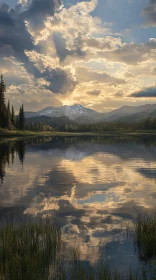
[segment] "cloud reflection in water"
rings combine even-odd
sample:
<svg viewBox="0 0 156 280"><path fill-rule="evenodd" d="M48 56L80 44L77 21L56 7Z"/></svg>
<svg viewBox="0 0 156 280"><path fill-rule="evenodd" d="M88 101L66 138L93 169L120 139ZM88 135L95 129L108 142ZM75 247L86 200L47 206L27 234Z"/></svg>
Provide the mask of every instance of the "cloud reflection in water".
<svg viewBox="0 0 156 280"><path fill-rule="evenodd" d="M133 263L134 252L130 243L130 241L126 241L121 234L121 224L135 217L135 208L151 208L155 205L156 159L156 147L147 147L142 144L138 145L134 143L116 143L112 144L84 142L80 142L76 143L63 143L60 148L56 143L50 142L39 145L26 145L26 154L23 167L16 157L13 165L6 168L6 177L4 183L0 189L0 196L1 208L4 214L6 209L15 209L25 214L44 217L49 215L55 224L62 226L63 238L72 245L78 244L81 251L81 259L88 259L92 262L97 261L99 254L99 248L103 248L105 243L105 257L113 262L117 263L120 258L120 265L129 265L129 257Z"/></svg>

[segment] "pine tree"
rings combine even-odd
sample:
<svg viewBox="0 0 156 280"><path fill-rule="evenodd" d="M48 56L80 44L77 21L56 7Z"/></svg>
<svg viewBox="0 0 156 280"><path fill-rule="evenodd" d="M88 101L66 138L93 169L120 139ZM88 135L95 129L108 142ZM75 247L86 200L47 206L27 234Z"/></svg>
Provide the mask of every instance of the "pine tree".
<svg viewBox="0 0 156 280"><path fill-rule="evenodd" d="M3 77L3 75L1 75L0 86L0 127L6 127L7 125L6 107L5 102L5 97L6 87Z"/></svg>
<svg viewBox="0 0 156 280"><path fill-rule="evenodd" d="M19 129L24 130L25 128L25 122L24 111L24 107L23 104L20 108L19 113Z"/></svg>
<svg viewBox="0 0 156 280"><path fill-rule="evenodd" d="M7 121L7 127L10 128L11 120L11 116L10 107L10 103L8 100L7 113L6 111Z"/></svg>
<svg viewBox="0 0 156 280"><path fill-rule="evenodd" d="M19 110L18 123L18 128L21 129L21 106Z"/></svg>
<svg viewBox="0 0 156 280"><path fill-rule="evenodd" d="M14 127L16 127L16 119L13 105L12 107L11 117L11 121Z"/></svg>

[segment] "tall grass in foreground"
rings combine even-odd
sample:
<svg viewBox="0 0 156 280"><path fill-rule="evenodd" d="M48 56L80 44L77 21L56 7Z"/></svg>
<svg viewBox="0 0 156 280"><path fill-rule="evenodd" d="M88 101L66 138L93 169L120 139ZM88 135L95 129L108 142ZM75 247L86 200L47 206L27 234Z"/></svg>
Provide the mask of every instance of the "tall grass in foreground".
<svg viewBox="0 0 156 280"><path fill-rule="evenodd" d="M48 279L49 275L50 265L55 267L57 260L57 255L60 249L60 232L56 229L47 221L43 222L39 222L38 224L28 223L30 224L18 224L14 223L1 225L0 228L0 279L9 280L29 280L33 279L36 280L40 280Z"/></svg>
<svg viewBox="0 0 156 280"><path fill-rule="evenodd" d="M0 224L0 280L150 280L156 280L156 277L152 273L149 279L143 269L141 273L134 275L132 274L130 268L127 273L122 274L117 271L110 269L106 264L101 261L97 265L93 266L80 261L79 253L78 250L69 248L67 250L61 239L60 231L53 227L50 223L50 221L41 221L37 223L30 222L25 224L12 222L7 224Z"/></svg>
<svg viewBox="0 0 156 280"><path fill-rule="evenodd" d="M142 261L149 261L156 260L156 212L154 209L152 212L148 212L138 213L134 230L134 243L136 248L138 252L139 259Z"/></svg>

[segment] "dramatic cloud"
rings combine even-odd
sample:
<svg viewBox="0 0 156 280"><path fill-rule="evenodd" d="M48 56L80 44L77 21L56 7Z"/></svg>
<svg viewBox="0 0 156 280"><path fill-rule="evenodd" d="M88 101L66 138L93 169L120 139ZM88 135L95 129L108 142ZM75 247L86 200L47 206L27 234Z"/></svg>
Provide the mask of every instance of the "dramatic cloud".
<svg viewBox="0 0 156 280"><path fill-rule="evenodd" d="M75 44L72 49L69 50L67 47L67 44L65 40L61 34L62 33L54 33L53 36L54 43L56 50L56 52L61 62L65 60L67 56L78 57L81 59L84 59L86 55L86 52L82 50L82 44L81 39L75 39Z"/></svg>
<svg viewBox="0 0 156 280"><path fill-rule="evenodd" d="M28 32L26 23L24 21L25 18L30 19L32 18L37 25L37 17L41 24L41 19L43 19L47 16L53 15L56 8L61 5L61 1L39 1L35 0L30 3L27 11L23 12L19 14L14 10L10 10L8 5L4 4L0 6L0 54L2 58L10 56L15 57L19 62L18 64L20 65L20 61L25 64L23 65L27 70L27 71L34 75L35 79L44 78L48 82L48 86L46 83L45 87L55 93L65 93L73 90L75 86L75 82L69 72L62 69L58 67L53 69L52 64L50 69L43 68L45 69L43 71L39 71L34 63L28 58L27 52L32 51L37 48L34 46L33 39L29 32ZM14 83L18 83L19 79L22 80L22 78L14 79ZM14 76L10 77L13 81ZM3 66L1 61L1 67L4 68ZM19 76L21 78L21 72Z"/></svg>
<svg viewBox="0 0 156 280"><path fill-rule="evenodd" d="M94 51L97 50L106 50L110 51L116 49L120 46L122 46L122 43L120 38L114 38L111 36L107 36L104 38L86 38L84 37L82 41L83 45L83 48L86 50L94 49Z"/></svg>
<svg viewBox="0 0 156 280"><path fill-rule="evenodd" d="M147 25L150 26L156 26L156 0L149 0L149 2L147 6L147 8L146 6L143 10L143 15L146 17L147 21Z"/></svg>
<svg viewBox="0 0 156 280"><path fill-rule="evenodd" d="M137 97L140 98L138 97L143 98L154 97L155 99L156 95L156 87L149 87L151 88L146 88L140 91L136 92L132 94L131 93L131 97Z"/></svg>
<svg viewBox="0 0 156 280"><path fill-rule="evenodd" d="M38 79L37 81L33 80L28 83L24 84L21 83L21 84L17 86L12 84L9 88L8 86L7 95L9 98L10 102L13 104L17 112L19 111L19 107L23 104L24 104L25 110L28 111L37 111L44 107L49 107L47 106L51 105L55 107L62 106L62 102L57 99L54 94L52 94L50 90L46 89L45 88L46 83L47 82L42 79Z"/></svg>
<svg viewBox="0 0 156 280"><path fill-rule="evenodd" d="M90 95L96 96L100 95L101 91L99 90L91 90L93 91L88 91L87 94Z"/></svg>
<svg viewBox="0 0 156 280"><path fill-rule="evenodd" d="M43 77L47 80L50 84L47 88L51 90L51 91L55 93L59 93L64 94L68 92L72 92L74 89L76 85L76 82L72 77L71 73L67 71L63 71L62 69L57 68L50 71L45 71L42 76Z"/></svg>
<svg viewBox="0 0 156 280"><path fill-rule="evenodd" d="M139 92L145 86L150 89L155 82L156 40L153 27L146 34L137 36L131 27L131 31L125 30L126 26L122 26L122 30L117 32L115 21L115 15L113 21L108 19L106 12L101 15L100 11L103 7L102 1L96 0L85 0L83 1L71 0L70 6L68 1L54 0L20 0L18 1L6 0L6 3L0 4L0 73L4 74L7 85L7 98L11 99L17 109L21 102L26 103L26 107L41 109L51 103L57 106L60 104L67 104L80 103L98 111L108 111L124 105L128 103L132 105L136 102L135 98L129 96ZM148 20L148 25L154 26L155 22L155 0L149 2L147 7L137 5L139 11L142 11ZM139 32L145 32L146 30L142 28L141 17L136 28L141 28ZM153 102L153 93L149 93L150 102ZM129 3L125 2L125 6L129 9ZM133 25L133 19L129 19L132 25ZM120 10L121 6L115 8ZM18 99L14 97L18 95Z"/></svg>
<svg viewBox="0 0 156 280"><path fill-rule="evenodd" d="M105 59L113 61L122 62L129 65L136 65L136 64L144 62L148 60L156 60L156 39L152 38L147 43L143 43L136 45L138 44L132 43L128 44L124 44L113 51L107 52L109 51L105 52L98 53L98 56L101 57L105 58Z"/></svg>
<svg viewBox="0 0 156 280"><path fill-rule="evenodd" d="M79 82L85 82L96 81L100 83L112 83L121 84L125 84L125 80L114 77L105 72L93 71L88 69L84 67L77 67L76 70L76 75Z"/></svg>
<svg viewBox="0 0 156 280"><path fill-rule="evenodd" d="M60 10L63 5L61 0L32 0L27 7L27 8L21 15L24 21L27 21L28 27L29 32L33 35L33 37L41 36L42 37L41 33L46 33L46 20L49 18L53 17L55 12Z"/></svg>
<svg viewBox="0 0 156 280"><path fill-rule="evenodd" d="M41 54L34 51L30 52L26 52L26 54L29 59L35 66L38 70L39 72L38 77L43 78L50 84L46 87L52 91L54 93L59 93L64 94L68 92L72 92L74 89L76 85L76 80L74 76L70 70L70 68L64 68L59 66L59 59L58 57L54 58L49 57L51 56L46 56L42 54Z"/></svg>
<svg viewBox="0 0 156 280"><path fill-rule="evenodd" d="M3 56L2 57L11 55L15 56L20 59L23 60L25 50L32 50L34 46L32 38L28 31L24 22L21 18L19 14L14 10L9 10L9 6L5 4L2 4L0 8L0 56Z"/></svg>
<svg viewBox="0 0 156 280"><path fill-rule="evenodd" d="M24 17L34 21L35 23L43 19L44 19L49 16L53 16L55 12L55 11L59 10L62 5L62 1L60 0L43 0L45 1L39 0L32 0L28 6L28 9L24 12L23 13Z"/></svg>

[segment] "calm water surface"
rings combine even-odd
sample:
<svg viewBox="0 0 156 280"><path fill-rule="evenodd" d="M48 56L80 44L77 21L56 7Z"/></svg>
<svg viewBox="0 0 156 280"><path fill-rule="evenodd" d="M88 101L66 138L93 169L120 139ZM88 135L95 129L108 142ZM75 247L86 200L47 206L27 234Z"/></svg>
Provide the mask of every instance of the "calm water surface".
<svg viewBox="0 0 156 280"><path fill-rule="evenodd" d="M133 247L132 241L127 239L121 232L121 228L128 222L134 219L137 209L152 209L156 204L156 140L146 139L127 139L101 138L95 139L79 138L40 138L35 140L31 140L5 143L0 143L0 175L2 183L0 187L0 216L10 216L11 214L38 217L43 217L50 216L54 224L62 228L63 238L70 246L78 245L81 252L81 259L86 261L97 262L101 253L106 261L122 270L129 268L130 264L134 268L139 265L138 260Z"/></svg>

